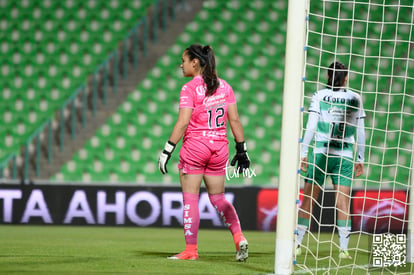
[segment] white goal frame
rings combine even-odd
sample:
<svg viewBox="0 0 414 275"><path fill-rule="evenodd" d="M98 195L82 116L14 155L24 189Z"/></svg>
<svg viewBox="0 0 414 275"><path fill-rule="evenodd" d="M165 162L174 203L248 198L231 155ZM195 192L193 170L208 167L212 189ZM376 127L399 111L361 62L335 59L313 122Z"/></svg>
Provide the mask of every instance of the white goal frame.
<svg viewBox="0 0 414 275"><path fill-rule="evenodd" d="M296 225L297 209L296 201L298 192L299 174L298 175L300 134L302 123L301 107L303 103L303 95L304 85L303 80L304 68L306 25L306 13L308 5L308 0L289 0L288 11L285 63L282 122L280 168L279 169L280 181L278 195L278 206L276 243L275 270L275 274L292 274L294 267L293 263L294 255L294 233Z"/></svg>

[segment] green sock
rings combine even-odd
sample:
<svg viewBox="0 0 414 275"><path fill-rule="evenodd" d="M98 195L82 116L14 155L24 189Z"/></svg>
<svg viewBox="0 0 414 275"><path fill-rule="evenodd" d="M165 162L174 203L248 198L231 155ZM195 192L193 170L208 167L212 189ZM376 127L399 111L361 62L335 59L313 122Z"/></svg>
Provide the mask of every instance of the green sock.
<svg viewBox="0 0 414 275"><path fill-rule="evenodd" d="M298 218L298 224L303 225L307 227L309 227L310 220L305 218L299 217Z"/></svg>

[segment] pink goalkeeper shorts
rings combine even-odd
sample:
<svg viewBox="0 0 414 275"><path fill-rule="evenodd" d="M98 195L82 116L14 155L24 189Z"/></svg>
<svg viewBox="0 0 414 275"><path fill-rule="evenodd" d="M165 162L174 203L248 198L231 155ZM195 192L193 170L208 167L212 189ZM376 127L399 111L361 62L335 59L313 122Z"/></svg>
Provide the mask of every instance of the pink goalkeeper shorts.
<svg viewBox="0 0 414 275"><path fill-rule="evenodd" d="M178 169L182 169L183 174L203 174L217 176L225 175L226 164L227 164L229 154L228 149L228 144L227 140L223 141L202 140L202 139L189 138L184 141L179 154L180 158L179 160Z"/></svg>

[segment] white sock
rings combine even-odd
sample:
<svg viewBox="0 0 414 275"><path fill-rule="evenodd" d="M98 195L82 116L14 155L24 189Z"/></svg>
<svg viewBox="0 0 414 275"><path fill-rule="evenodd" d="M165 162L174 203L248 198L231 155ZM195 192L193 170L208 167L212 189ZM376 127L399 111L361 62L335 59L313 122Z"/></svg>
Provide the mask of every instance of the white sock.
<svg viewBox="0 0 414 275"><path fill-rule="evenodd" d="M351 227L338 227L338 231L340 247L341 250L348 250L349 238L350 240Z"/></svg>
<svg viewBox="0 0 414 275"><path fill-rule="evenodd" d="M301 245L302 242L306 232L308 228L308 227L304 225L298 224L297 227L296 245L296 247Z"/></svg>

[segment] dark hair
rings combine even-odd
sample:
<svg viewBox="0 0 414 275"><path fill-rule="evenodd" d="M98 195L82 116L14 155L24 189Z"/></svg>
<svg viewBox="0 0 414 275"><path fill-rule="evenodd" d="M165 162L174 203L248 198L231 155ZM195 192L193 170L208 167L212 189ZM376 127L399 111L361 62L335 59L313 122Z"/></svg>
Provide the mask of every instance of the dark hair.
<svg viewBox="0 0 414 275"><path fill-rule="evenodd" d="M196 44L193 44L186 49L188 55L190 60L197 59L199 60L202 71L202 75L204 82L206 85L206 97L214 94L216 90L219 86L219 82L216 70L215 56L212 48L208 45L204 46Z"/></svg>
<svg viewBox="0 0 414 275"><path fill-rule="evenodd" d="M338 91L343 85L348 74L348 69L343 63L336 61L338 62L334 62L329 66L328 73L327 89L331 89L334 91Z"/></svg>

